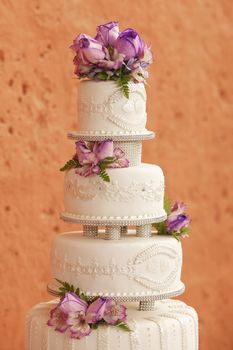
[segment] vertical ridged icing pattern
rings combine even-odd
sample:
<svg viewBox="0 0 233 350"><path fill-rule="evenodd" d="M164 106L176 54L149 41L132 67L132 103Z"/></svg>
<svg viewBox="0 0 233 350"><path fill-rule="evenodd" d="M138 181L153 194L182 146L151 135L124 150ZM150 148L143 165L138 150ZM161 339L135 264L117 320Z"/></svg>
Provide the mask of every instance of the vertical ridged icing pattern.
<svg viewBox="0 0 233 350"><path fill-rule="evenodd" d="M93 330L90 336L80 340L70 339L67 333L59 333L46 326L49 310L56 305L53 301L37 305L29 313L29 320L27 323L27 350L146 350L198 350L198 323L196 311L182 302L178 301L166 300L157 302L157 311L136 311L137 306L132 307L128 306L128 322L133 332L124 332L112 326L100 326L97 330Z"/></svg>
<svg viewBox="0 0 233 350"><path fill-rule="evenodd" d="M120 134L141 133L145 132L146 118L147 120L146 109L146 91L143 83L136 84L132 83L129 84L129 100L124 96L115 82L111 81L106 82L88 81L82 81L78 86L78 122L79 130L92 134L96 132L99 133Z"/></svg>

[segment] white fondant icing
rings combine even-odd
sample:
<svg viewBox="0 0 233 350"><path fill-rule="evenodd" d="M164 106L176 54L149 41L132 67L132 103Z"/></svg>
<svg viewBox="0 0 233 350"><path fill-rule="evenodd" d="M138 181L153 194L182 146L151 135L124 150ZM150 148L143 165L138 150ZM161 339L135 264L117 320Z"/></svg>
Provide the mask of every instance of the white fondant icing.
<svg viewBox="0 0 233 350"><path fill-rule="evenodd" d="M70 283L79 288L90 296L99 294L120 296L153 295L157 295L177 291L183 287L181 280L182 252L181 245L177 240L172 237L154 236L150 238L139 238L132 234L128 235L117 241L107 241L102 239L88 238L84 236L81 232L71 232L55 236L53 241L51 257L52 277Z"/></svg>
<svg viewBox="0 0 233 350"><path fill-rule="evenodd" d="M89 336L80 340L68 338L68 332L60 333L51 328L46 325L49 315L50 310L57 305L58 300L38 304L28 312L28 316L26 345L28 350L120 350L198 350L198 321L196 311L184 303L176 300L169 300L156 302L157 307L155 311L138 311L138 304L133 304L127 305L127 322L132 330L132 332L126 332L112 326L99 326L98 330L93 330Z"/></svg>
<svg viewBox="0 0 233 350"><path fill-rule="evenodd" d="M94 175L87 177L83 177L77 174L74 169L66 172L65 177L65 194L64 198L65 208L65 212L76 215L94 217L110 217L119 218L123 217L152 216L162 217L166 214L163 207L164 189L164 177L161 168L155 165L147 164L133 167L118 169L106 169L110 177L110 182L104 182L98 175Z"/></svg>
<svg viewBox="0 0 233 350"><path fill-rule="evenodd" d="M146 118L146 91L143 83L136 84L132 83L129 84L129 99L126 98L115 82L111 81L106 82L88 81L84 81L79 84L78 95L78 110L79 130L81 131L96 132L127 132L129 133L137 131L141 132L145 132Z"/></svg>

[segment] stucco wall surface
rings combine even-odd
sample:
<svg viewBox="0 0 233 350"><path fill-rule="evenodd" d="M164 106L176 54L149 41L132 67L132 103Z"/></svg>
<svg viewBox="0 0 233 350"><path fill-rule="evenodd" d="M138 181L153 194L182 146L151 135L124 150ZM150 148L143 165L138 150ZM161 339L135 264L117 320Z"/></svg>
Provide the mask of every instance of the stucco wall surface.
<svg viewBox="0 0 233 350"><path fill-rule="evenodd" d="M186 293L181 298L197 309L200 319L200 350L229 350L233 348L232 321L233 314L232 301L233 280L232 275L232 210L230 198L232 190L232 107L233 15L232 1L203 0L191 1L138 0L134 1L51 0L47 1L31 0L1 0L0 5L0 203L1 236L0 253L0 350L24 349L24 321L26 310L36 303L50 298L45 291L50 276L49 257L51 240L55 234L75 228L58 220L63 206L63 175L57 170L73 152L74 144L66 139L66 132L77 128L76 117L76 99L77 81L73 74L72 53L68 48L76 34L82 32L93 34L97 25L112 20L119 20L121 28L134 27L152 47L155 55L155 63L151 66L148 84L148 128L158 132L155 140L145 142L143 151L144 161L159 164L165 172L167 193L174 200L183 200L188 206L189 213L192 218L192 233L190 238L183 241L184 260L183 279L186 285Z"/></svg>

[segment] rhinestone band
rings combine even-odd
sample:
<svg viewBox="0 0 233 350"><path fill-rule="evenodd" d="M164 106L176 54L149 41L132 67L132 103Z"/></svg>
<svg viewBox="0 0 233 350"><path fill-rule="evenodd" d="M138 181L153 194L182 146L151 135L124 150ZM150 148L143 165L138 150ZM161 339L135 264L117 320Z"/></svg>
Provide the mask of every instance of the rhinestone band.
<svg viewBox="0 0 233 350"><path fill-rule="evenodd" d="M87 299L90 301L94 300L97 297L110 297L119 302L138 302L145 301L150 302L158 300L170 299L171 298L176 297L184 293L185 289L185 288L184 284L180 289L173 291L169 291L165 293L158 294L140 295L135 295L131 296L127 295L115 295L111 293L107 295L103 293L97 293L94 295L87 295ZM48 285L47 288L48 293L54 296L59 296L59 291L52 285Z"/></svg>
<svg viewBox="0 0 233 350"><path fill-rule="evenodd" d="M151 237L152 235L152 231L151 233L152 229L151 224L144 224L146 225L136 226L136 235L139 237Z"/></svg>
<svg viewBox="0 0 233 350"><path fill-rule="evenodd" d="M97 238L98 236L98 226L95 226L83 225L83 235L87 237L93 238Z"/></svg>
<svg viewBox="0 0 233 350"><path fill-rule="evenodd" d="M140 301L139 306L139 310L142 311L154 311L155 307L155 302L153 301Z"/></svg>
<svg viewBox="0 0 233 350"><path fill-rule="evenodd" d="M105 237L106 240L118 240L120 239L121 231L121 227L119 226L106 226Z"/></svg>
<svg viewBox="0 0 233 350"><path fill-rule="evenodd" d="M167 216L168 215L159 216L155 215L151 215L127 217L127 216L119 218L117 217L100 217L80 215L64 212L60 214L60 218L65 221L86 225L97 225L101 226L105 225L112 226L129 226L138 225L136 226L152 223L156 223L161 222L166 220Z"/></svg>
<svg viewBox="0 0 233 350"><path fill-rule="evenodd" d="M134 132L128 133L126 132L122 133L100 132L95 132L91 133L89 130L88 132L82 131L76 132L76 131L67 133L67 137L72 140L89 141L100 141L108 139L110 139L114 141L140 141L153 139L155 137L155 133L151 131L146 130L143 132Z"/></svg>
<svg viewBox="0 0 233 350"><path fill-rule="evenodd" d="M122 236L126 236L128 232L128 227L126 226L121 226L121 234Z"/></svg>

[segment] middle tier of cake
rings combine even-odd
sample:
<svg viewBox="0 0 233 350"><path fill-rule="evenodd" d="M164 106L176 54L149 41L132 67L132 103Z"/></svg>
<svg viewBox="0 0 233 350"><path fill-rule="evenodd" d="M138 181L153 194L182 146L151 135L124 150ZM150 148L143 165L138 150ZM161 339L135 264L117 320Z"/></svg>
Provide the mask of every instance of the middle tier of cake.
<svg viewBox="0 0 233 350"><path fill-rule="evenodd" d="M136 237L132 230L128 235L117 241L107 241L103 239L86 238L81 232L73 232L57 235L53 241L51 257L52 273L52 282L49 286L51 291L57 291L56 279L66 282L80 288L87 296L94 297L98 295L105 296L109 296L123 300L153 300L178 295L182 293L184 289L184 285L181 281L182 253L181 243L172 237L162 236L153 236L149 238L144 238Z"/></svg>
<svg viewBox="0 0 233 350"><path fill-rule="evenodd" d="M166 219L166 213L164 209L164 178L163 173L160 167L152 164L140 164L142 165L127 168L113 169L107 169L110 178L110 182L104 182L99 176L95 175L84 177L77 175L75 169L67 171L65 178L65 194L64 198L65 208L65 212L61 214L63 219L80 222L86 220L89 225L95 220L112 221L128 221L128 224L139 221L143 222L143 220L150 222L162 221Z"/></svg>

